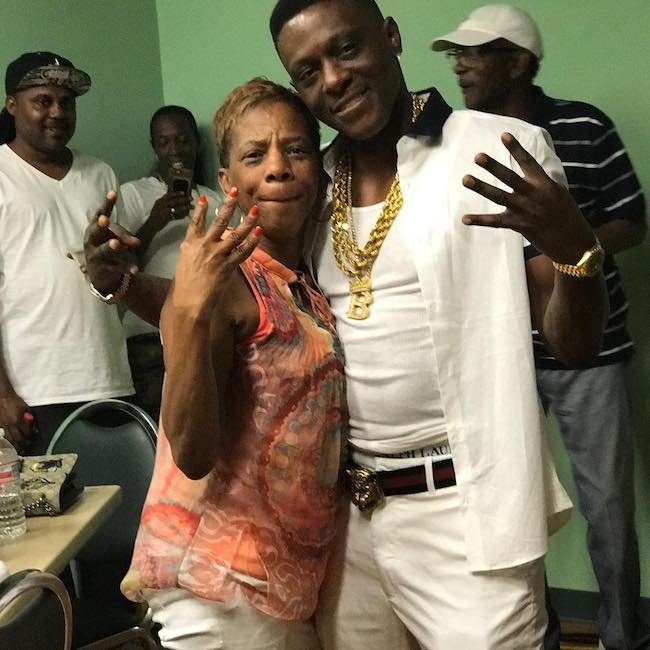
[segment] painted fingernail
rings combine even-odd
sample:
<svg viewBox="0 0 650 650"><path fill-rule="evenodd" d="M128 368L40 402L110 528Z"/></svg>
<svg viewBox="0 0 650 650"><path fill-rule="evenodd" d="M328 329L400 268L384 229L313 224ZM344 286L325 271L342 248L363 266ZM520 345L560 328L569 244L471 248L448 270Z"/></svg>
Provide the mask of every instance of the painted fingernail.
<svg viewBox="0 0 650 650"><path fill-rule="evenodd" d="M207 203L207 199L205 195L200 195L198 201L199 204L203 205Z"/></svg>
<svg viewBox="0 0 650 650"><path fill-rule="evenodd" d="M257 205L253 205L250 210L250 214L253 216L257 216L259 212L259 209Z"/></svg>
<svg viewBox="0 0 650 650"><path fill-rule="evenodd" d="M238 191L236 187L232 187L229 193L229 196L232 198L236 198L238 195Z"/></svg>
<svg viewBox="0 0 650 650"><path fill-rule="evenodd" d="M262 229L260 226L256 226L253 231L253 235L256 237L259 237L262 233Z"/></svg>
<svg viewBox="0 0 650 650"><path fill-rule="evenodd" d="M27 424L31 424L34 422L34 418L33 414L29 412L25 412L24 414L23 412L23 421Z"/></svg>

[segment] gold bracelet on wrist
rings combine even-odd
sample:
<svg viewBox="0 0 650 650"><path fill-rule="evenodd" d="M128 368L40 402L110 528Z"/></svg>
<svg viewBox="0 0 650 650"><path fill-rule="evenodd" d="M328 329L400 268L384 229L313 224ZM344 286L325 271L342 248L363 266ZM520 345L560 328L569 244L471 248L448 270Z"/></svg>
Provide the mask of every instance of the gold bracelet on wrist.
<svg viewBox="0 0 650 650"><path fill-rule="evenodd" d="M605 256L605 251L597 237L594 245L586 251L575 265L560 263L553 261L552 263L554 268L561 273L578 278L592 277L598 274L602 268Z"/></svg>

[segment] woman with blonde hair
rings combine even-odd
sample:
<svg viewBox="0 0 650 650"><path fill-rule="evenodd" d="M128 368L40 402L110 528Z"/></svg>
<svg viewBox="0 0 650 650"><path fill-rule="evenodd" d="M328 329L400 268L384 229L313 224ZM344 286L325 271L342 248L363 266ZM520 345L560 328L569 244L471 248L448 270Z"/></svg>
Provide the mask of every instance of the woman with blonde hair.
<svg viewBox="0 0 650 650"><path fill-rule="evenodd" d="M334 533L340 496L341 435L346 416L343 365L331 311L300 262L306 221L318 212L323 188L318 125L300 99L288 89L258 77L232 91L216 114L214 124L220 158L219 182L227 198L207 232L204 226L206 203L200 199L183 243L174 280L160 318L166 371L156 465L143 511L131 567L121 586L127 597L150 602L164 648L307 650L320 647L310 622ZM226 229L236 207L245 215L237 229Z"/></svg>

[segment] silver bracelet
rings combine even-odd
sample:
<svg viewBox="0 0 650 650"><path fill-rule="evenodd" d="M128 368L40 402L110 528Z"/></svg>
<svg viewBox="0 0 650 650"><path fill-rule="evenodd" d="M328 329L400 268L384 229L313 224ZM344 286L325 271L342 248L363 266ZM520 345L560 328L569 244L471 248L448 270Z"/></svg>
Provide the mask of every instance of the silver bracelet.
<svg viewBox="0 0 650 650"><path fill-rule="evenodd" d="M119 287L112 293L105 295L98 291L91 281L89 287L90 291L93 296L105 304L115 304L125 296L129 288L132 276L129 272L122 275Z"/></svg>

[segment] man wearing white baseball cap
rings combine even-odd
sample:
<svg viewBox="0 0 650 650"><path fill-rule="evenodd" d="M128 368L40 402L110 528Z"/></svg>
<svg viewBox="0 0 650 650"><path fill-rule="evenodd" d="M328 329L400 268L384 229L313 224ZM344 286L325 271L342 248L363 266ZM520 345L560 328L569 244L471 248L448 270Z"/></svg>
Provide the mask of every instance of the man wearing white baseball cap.
<svg viewBox="0 0 650 650"><path fill-rule="evenodd" d="M628 397L625 386L625 367L634 347L626 328L627 303L613 255L641 243L646 235L645 199L627 154L611 120L597 107L581 102L549 98L533 83L543 51L539 28L528 14L507 4L485 5L473 11L457 30L433 40L432 50L448 52L467 108L518 118L547 129L563 165L572 195L593 228L607 254L604 268L609 293L610 315L603 339L602 351L589 368L577 370L566 367L549 353L537 331L533 332L538 391L547 412L550 408L558 422L573 469L580 508L588 523L587 542L602 601L599 617L601 647L620 650L650 648L650 628L638 617L640 571L637 539L634 525L633 434L629 424ZM545 648L558 648L559 631L556 616L549 610L550 623Z"/></svg>
<svg viewBox="0 0 650 650"><path fill-rule="evenodd" d="M541 60L543 56L542 40L538 27L524 11L507 4L492 4L482 6L474 10L468 17L457 29L433 41L432 46L433 51L442 51L461 46L477 46L486 44L496 40L503 39L533 53L537 59Z"/></svg>

